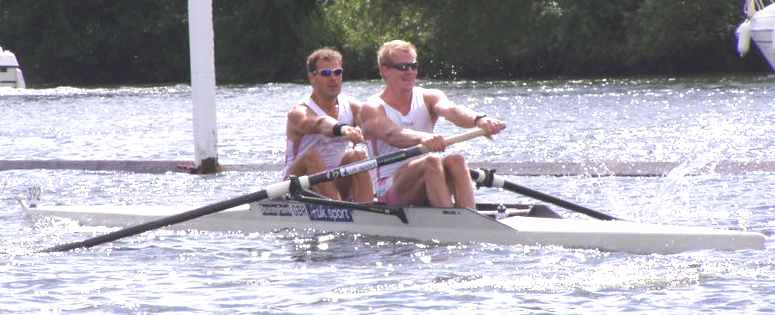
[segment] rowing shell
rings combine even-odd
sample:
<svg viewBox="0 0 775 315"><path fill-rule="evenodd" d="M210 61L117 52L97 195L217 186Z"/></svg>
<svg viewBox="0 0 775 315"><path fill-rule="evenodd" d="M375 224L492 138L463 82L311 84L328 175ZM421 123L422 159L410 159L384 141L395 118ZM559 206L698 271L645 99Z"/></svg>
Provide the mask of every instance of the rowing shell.
<svg viewBox="0 0 775 315"><path fill-rule="evenodd" d="M322 204L282 199L257 202L170 226L175 229L191 229L213 231L270 232L285 229L343 232L448 243L467 242L481 242L501 244L546 245L556 245L564 247L644 254L671 254L689 251L711 249L722 250L763 249L766 238L762 233L695 227L651 224L622 221L609 221L574 219L544 218L515 215L497 220L481 211L455 208L405 207L390 207L375 205L353 207L346 204ZM70 218L86 225L103 226L130 226L179 213L179 209L172 208L125 206L64 206L32 207L21 201L25 210L33 217L50 216ZM525 209L509 209L510 214L525 212Z"/></svg>

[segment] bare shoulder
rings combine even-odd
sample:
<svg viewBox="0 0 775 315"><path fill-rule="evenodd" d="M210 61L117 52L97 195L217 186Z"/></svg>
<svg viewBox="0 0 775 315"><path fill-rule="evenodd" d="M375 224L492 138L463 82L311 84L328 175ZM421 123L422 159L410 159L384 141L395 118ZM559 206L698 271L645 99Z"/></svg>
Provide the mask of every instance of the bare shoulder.
<svg viewBox="0 0 775 315"><path fill-rule="evenodd" d="M426 88L422 90L425 97L429 97L430 96L435 97L439 97L446 96L446 95L442 90L433 88Z"/></svg>
<svg viewBox="0 0 775 315"><path fill-rule="evenodd" d="M439 101L447 99L446 95L442 90L438 89L424 89L423 92L423 98L426 104L433 105L434 105L440 102Z"/></svg>
<svg viewBox="0 0 775 315"><path fill-rule="evenodd" d="M364 102L363 101L361 109L362 115L366 115L373 116L378 114L382 112L383 111L382 106L383 105L379 103L371 100L368 100Z"/></svg>
<svg viewBox="0 0 775 315"><path fill-rule="evenodd" d="M289 123L297 123L305 119L311 115L314 115L314 113L311 109L306 106L302 104L294 104L287 114L287 118Z"/></svg>
<svg viewBox="0 0 775 315"><path fill-rule="evenodd" d="M358 110L365 106L365 102L359 100L354 97L350 96L346 96L346 98L350 106L353 110Z"/></svg>
<svg viewBox="0 0 775 315"><path fill-rule="evenodd" d="M454 106L449 101L445 93L438 89L425 89L423 93L423 99L431 114L434 115L442 115L443 117L445 111Z"/></svg>

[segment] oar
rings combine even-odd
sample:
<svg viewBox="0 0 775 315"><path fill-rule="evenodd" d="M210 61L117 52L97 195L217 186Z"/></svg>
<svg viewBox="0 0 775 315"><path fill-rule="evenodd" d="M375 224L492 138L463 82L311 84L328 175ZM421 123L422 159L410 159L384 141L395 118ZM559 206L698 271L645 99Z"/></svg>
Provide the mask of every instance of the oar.
<svg viewBox="0 0 775 315"><path fill-rule="evenodd" d="M549 203L593 217L602 220L622 220L605 213L590 209L580 205L545 194L517 184L507 180L501 176L495 175L493 170L476 170L472 169L470 172L472 179L480 185L490 187L502 188L512 192L520 194L542 201Z"/></svg>
<svg viewBox="0 0 775 315"><path fill-rule="evenodd" d="M91 247L166 226L191 220L199 217L228 209L244 204L272 198L280 197L289 192L291 188L291 180L287 180L267 186L262 190L181 213L151 221L78 242L67 243L45 249L38 252L55 252L66 251L74 249ZM306 189L313 185L324 182L366 171L385 165L408 159L428 152L429 150L420 144L412 147L371 159L352 163L319 173L298 177L299 188ZM478 128L455 136L444 138L447 145L469 140L487 134L484 130Z"/></svg>

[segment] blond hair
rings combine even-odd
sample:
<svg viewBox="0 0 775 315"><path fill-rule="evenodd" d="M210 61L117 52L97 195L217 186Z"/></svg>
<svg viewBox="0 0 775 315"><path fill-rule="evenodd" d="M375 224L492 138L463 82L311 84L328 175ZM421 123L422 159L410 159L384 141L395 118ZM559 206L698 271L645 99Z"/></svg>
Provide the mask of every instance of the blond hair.
<svg viewBox="0 0 775 315"><path fill-rule="evenodd" d="M327 47L322 48L314 51L308 56L306 65L308 72L313 72L318 69L316 67L318 60L331 61L338 61L341 65L342 61L342 55L337 50Z"/></svg>
<svg viewBox="0 0 775 315"><path fill-rule="evenodd" d="M387 65L392 64L393 60L391 59L391 55L396 51L405 51L410 53L413 57L417 57L416 47L411 43L407 41L401 40L390 40L392 41L385 42L379 49L377 53L377 60L378 66L383 65Z"/></svg>

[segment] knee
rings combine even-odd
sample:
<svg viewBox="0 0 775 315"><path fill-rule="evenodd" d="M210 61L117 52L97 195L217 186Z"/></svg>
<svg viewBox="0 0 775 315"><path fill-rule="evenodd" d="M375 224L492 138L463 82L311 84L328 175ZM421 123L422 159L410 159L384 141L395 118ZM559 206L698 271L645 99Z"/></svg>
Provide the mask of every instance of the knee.
<svg viewBox="0 0 775 315"><path fill-rule="evenodd" d="M346 152L342 159L341 164L347 164L358 161L366 160L368 157L367 153L363 150L357 149L353 150L351 150Z"/></svg>
<svg viewBox="0 0 775 315"><path fill-rule="evenodd" d="M443 164L446 169L463 169L467 168L467 166L465 160L463 156L458 154L454 154L448 156L444 158Z"/></svg>
<svg viewBox="0 0 775 315"><path fill-rule="evenodd" d="M429 175L434 177L443 176L444 172L444 164L442 158L435 156L428 156L425 158L424 169L425 173Z"/></svg>

